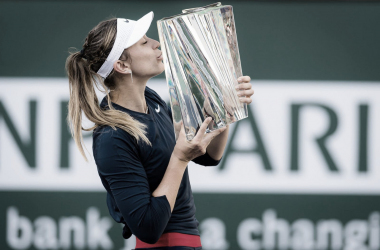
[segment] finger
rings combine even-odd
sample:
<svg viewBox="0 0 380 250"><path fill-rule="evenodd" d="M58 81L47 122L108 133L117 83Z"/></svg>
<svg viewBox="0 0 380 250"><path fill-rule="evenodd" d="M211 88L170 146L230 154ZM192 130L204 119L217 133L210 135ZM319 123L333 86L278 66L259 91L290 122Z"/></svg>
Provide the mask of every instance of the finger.
<svg viewBox="0 0 380 250"><path fill-rule="evenodd" d="M242 76L237 79L239 83L240 82L248 82L252 79L248 76Z"/></svg>
<svg viewBox="0 0 380 250"><path fill-rule="evenodd" d="M211 140L215 138L215 137L223 132L227 129L226 125L225 127L220 128L213 131L205 135L204 140L207 145L211 142Z"/></svg>
<svg viewBox="0 0 380 250"><path fill-rule="evenodd" d="M202 138L205 133L206 129L211 121L212 119L211 117L207 117L202 124L199 129L195 137L194 138L194 139L198 139Z"/></svg>
<svg viewBox="0 0 380 250"><path fill-rule="evenodd" d="M252 99L249 97L240 97L239 100L241 103L245 103L249 104L252 103Z"/></svg>
<svg viewBox="0 0 380 250"><path fill-rule="evenodd" d="M252 84L248 82L244 82L246 83L241 83L237 85L236 85L235 89L236 87L236 90L247 90L252 88Z"/></svg>
<svg viewBox="0 0 380 250"><path fill-rule="evenodd" d="M180 137L184 138L185 136L184 129L182 123L182 121L178 122L177 121L174 127L175 137L175 138L177 142Z"/></svg>
<svg viewBox="0 0 380 250"><path fill-rule="evenodd" d="M181 137L184 136L185 136L185 131L182 120L179 125L180 126L179 133L180 135L181 133Z"/></svg>
<svg viewBox="0 0 380 250"><path fill-rule="evenodd" d="M254 94L254 90L253 89L250 89L246 90L241 90L237 92L237 94L239 97L243 97L244 96L249 97L253 95Z"/></svg>
<svg viewBox="0 0 380 250"><path fill-rule="evenodd" d="M184 135L185 134L187 133L185 132L189 130L189 127L184 125L182 122L181 127L181 129Z"/></svg>
<svg viewBox="0 0 380 250"><path fill-rule="evenodd" d="M174 127L176 128L180 128L178 127L182 126L182 120L181 120L178 122L174 121Z"/></svg>

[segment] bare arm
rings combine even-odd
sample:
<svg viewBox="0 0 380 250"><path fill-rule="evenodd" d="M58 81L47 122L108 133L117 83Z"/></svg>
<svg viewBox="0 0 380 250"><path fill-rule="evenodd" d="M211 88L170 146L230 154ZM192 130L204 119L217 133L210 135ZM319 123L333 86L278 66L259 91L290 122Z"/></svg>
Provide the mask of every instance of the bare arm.
<svg viewBox="0 0 380 250"><path fill-rule="evenodd" d="M222 158L228 139L229 129L229 125L227 125L227 129L223 132L218 135L212 140L207 148L207 152L212 158L216 160L220 160ZM254 93L252 86L250 82L251 78L248 76L245 76L238 78L238 82L242 82L239 84L238 95L241 102L244 103L250 104L252 101L251 97Z"/></svg>
<svg viewBox="0 0 380 250"><path fill-rule="evenodd" d="M209 144L218 134L223 132L226 128L219 129L205 135L206 128L212 118L207 118L201 126L197 134L192 141L187 141L185 133L182 124L177 143L171 157L167 168L164 176L160 184L152 194L152 196L156 197L166 195L172 212L174 207L180 184L185 170L189 161L196 157L205 153L206 152L206 148Z"/></svg>
<svg viewBox="0 0 380 250"><path fill-rule="evenodd" d="M229 125L227 125L227 127L225 131L221 133L212 140L207 148L207 152L212 158L216 160L220 160L222 157L228 140L229 130Z"/></svg>

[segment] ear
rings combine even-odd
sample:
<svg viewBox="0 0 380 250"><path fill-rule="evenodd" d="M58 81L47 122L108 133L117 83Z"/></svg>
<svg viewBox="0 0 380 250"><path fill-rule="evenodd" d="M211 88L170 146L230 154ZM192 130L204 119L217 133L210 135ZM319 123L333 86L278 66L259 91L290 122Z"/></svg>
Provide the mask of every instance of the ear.
<svg viewBox="0 0 380 250"><path fill-rule="evenodd" d="M114 70L122 74L130 74L131 72L130 65L126 62L119 60L118 60L114 62L113 66Z"/></svg>

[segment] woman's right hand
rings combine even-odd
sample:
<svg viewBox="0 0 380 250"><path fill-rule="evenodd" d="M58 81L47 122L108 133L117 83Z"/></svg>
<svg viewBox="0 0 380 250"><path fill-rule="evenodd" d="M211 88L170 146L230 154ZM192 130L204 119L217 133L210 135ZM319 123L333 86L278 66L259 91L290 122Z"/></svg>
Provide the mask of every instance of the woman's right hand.
<svg viewBox="0 0 380 250"><path fill-rule="evenodd" d="M226 127L221 128L205 134L207 128L212 119L211 117L208 117L202 124L195 137L190 141L187 140L183 125L181 124L181 129L177 140L176 145L173 151L173 155L183 162L188 162L197 157L206 154L206 149L209 144L216 136L225 131Z"/></svg>

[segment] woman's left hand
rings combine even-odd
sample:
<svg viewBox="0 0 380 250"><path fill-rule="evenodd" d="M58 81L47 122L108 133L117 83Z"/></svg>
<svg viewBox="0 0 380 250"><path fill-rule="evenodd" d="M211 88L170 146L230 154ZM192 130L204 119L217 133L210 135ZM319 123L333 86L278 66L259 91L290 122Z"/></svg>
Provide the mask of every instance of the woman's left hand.
<svg viewBox="0 0 380 250"><path fill-rule="evenodd" d="M252 102L252 98L250 97L254 94L254 90L252 89L252 85L250 82L251 78L248 76L242 76L237 79L239 83L236 87L237 92L239 97L240 102L249 104Z"/></svg>

